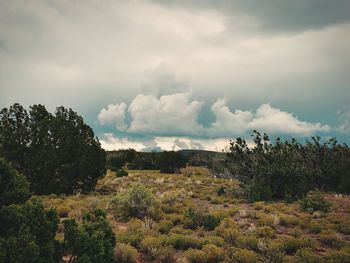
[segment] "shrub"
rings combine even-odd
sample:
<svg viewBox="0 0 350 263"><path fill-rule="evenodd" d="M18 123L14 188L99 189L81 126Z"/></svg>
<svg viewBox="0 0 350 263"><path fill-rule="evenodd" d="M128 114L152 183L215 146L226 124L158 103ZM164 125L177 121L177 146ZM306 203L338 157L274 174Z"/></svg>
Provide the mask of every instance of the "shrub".
<svg viewBox="0 0 350 263"><path fill-rule="evenodd" d="M228 174L235 178L239 179L248 198L252 201L278 199L283 199L289 201L295 200L311 190L325 188L325 190L350 192L350 180L348 176L348 172L350 168L350 152L349 147L345 144L338 144L336 139L332 138L322 144L320 137L312 137L312 140L302 144L295 139L283 141L279 138L275 139L275 143L271 143L266 133L262 135L255 130L252 135L255 145L251 148L244 139L240 138L230 142L230 147L226 156L226 160L222 162Z"/></svg>
<svg viewBox="0 0 350 263"><path fill-rule="evenodd" d="M118 169L114 172L116 172L116 176L119 177L124 177L128 176L129 173L125 170L122 168Z"/></svg>
<svg viewBox="0 0 350 263"><path fill-rule="evenodd" d="M206 256L207 262L214 263L218 263L223 261L225 253L223 249L212 244L208 244L203 247L203 249L202 249Z"/></svg>
<svg viewBox="0 0 350 263"><path fill-rule="evenodd" d="M347 247L340 250L331 252L326 258L326 261L324 262L337 263L349 263L350 261L350 247Z"/></svg>
<svg viewBox="0 0 350 263"><path fill-rule="evenodd" d="M152 259L156 258L156 257L163 246L164 242L164 239L160 238L152 237L147 237L141 241L140 246L141 250L149 255Z"/></svg>
<svg viewBox="0 0 350 263"><path fill-rule="evenodd" d="M341 238L335 231L331 230L323 230L320 234L320 241L325 245L334 248L338 248L342 246L343 245L343 241Z"/></svg>
<svg viewBox="0 0 350 263"><path fill-rule="evenodd" d="M175 253L176 255L176 250L170 247L161 247L161 248L157 254L156 257L158 262L174 263L176 262Z"/></svg>
<svg viewBox="0 0 350 263"><path fill-rule="evenodd" d="M140 242L142 241L145 235L145 231L143 227L142 226L142 221L138 219L131 219L128 223L128 227L126 232L119 235L118 240L121 242L130 244L135 247L139 247Z"/></svg>
<svg viewBox="0 0 350 263"><path fill-rule="evenodd" d="M158 231L162 234L168 234L170 230L173 226L173 222L169 220L161 220L158 224Z"/></svg>
<svg viewBox="0 0 350 263"><path fill-rule="evenodd" d="M299 250L299 249L306 248L311 248L315 246L316 244L315 240L310 239L301 237L301 238L288 237L283 240L280 245L282 250L285 251L286 254L293 254Z"/></svg>
<svg viewBox="0 0 350 263"><path fill-rule="evenodd" d="M308 195L302 199L300 201L300 206L302 210L310 212L320 211L324 213L328 213L330 211L331 207L331 205L324 197L320 192L316 192Z"/></svg>
<svg viewBox="0 0 350 263"><path fill-rule="evenodd" d="M186 250L190 248L197 248L201 249L204 244L204 240L202 240L196 237L188 235L173 234L166 238L165 244L171 246L176 249L179 250Z"/></svg>
<svg viewBox="0 0 350 263"><path fill-rule="evenodd" d="M210 214L203 214L202 212L196 211L192 209L188 209L185 214L185 218L189 219L186 223L186 226L191 229L193 229L202 226L207 230L212 230L216 227L218 226L221 221L221 219L219 216L215 216Z"/></svg>
<svg viewBox="0 0 350 263"><path fill-rule="evenodd" d="M143 218L150 215L155 208L156 204L156 199L153 193L142 184L140 183L134 183L125 191L118 193L114 199L112 200L113 206L117 211L119 210L126 217L134 217L142 219Z"/></svg>
<svg viewBox="0 0 350 263"><path fill-rule="evenodd" d="M275 236L275 230L270 227L266 226L264 227L260 227L256 229L256 234L258 237L267 238L271 238Z"/></svg>
<svg viewBox="0 0 350 263"><path fill-rule="evenodd" d="M207 263L207 260L205 252L199 249L194 249L190 248L184 252L184 256L188 259L189 262L194 263Z"/></svg>
<svg viewBox="0 0 350 263"><path fill-rule="evenodd" d="M116 245L115 252L115 258L116 262L121 263L136 263L139 257L139 253L138 252L134 247L127 244L120 243Z"/></svg>
<svg viewBox="0 0 350 263"><path fill-rule="evenodd" d="M52 210L45 210L40 200L36 198L32 198L22 205L11 204L0 208L0 263L10 262L46 262L51 263L58 262L60 256L59 255L58 245L54 238L57 230L58 220L56 211Z"/></svg>
<svg viewBox="0 0 350 263"><path fill-rule="evenodd" d="M115 254L114 250L116 243L114 232L106 219L106 215L102 210L96 209L84 215L82 223L79 226L74 219L64 220L64 233L63 250L65 255L71 255L71 260L75 258L79 262L95 262L106 263L113 262Z"/></svg>
<svg viewBox="0 0 350 263"><path fill-rule="evenodd" d="M322 262L321 257L317 255L309 249L301 249L297 251L292 261L294 263L317 263Z"/></svg>
<svg viewBox="0 0 350 263"><path fill-rule="evenodd" d="M255 263L259 262L259 258L257 254L255 252L245 249L230 248L228 251L227 256L227 260L226 258L225 262L230 263L230 262L241 263Z"/></svg>

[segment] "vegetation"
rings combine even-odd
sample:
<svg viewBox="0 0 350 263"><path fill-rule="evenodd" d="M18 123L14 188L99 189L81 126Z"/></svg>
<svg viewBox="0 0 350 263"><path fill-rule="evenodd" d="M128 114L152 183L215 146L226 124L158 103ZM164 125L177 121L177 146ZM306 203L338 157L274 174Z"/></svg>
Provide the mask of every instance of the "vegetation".
<svg viewBox="0 0 350 263"><path fill-rule="evenodd" d="M208 153L206 161L204 153L185 152L139 153L131 149L107 153L107 174L103 176L105 160L103 151L91 130L75 112L59 107L54 115L48 113L42 105L31 106L29 114L20 105L16 104L7 109L3 109L0 114L0 154L5 158L0 160L0 262L67 262L71 263L110 262L126 263L141 262L196 262L200 263L239 262L350 262L350 198L338 192L349 193L349 148L345 145L340 145L333 139L323 144L318 137L311 142L300 144L295 140L282 142L279 138L275 144L271 144L268 137L255 132L254 138L255 146L251 149L242 138L232 142L230 150L226 155ZM189 164L206 164L210 168L189 166ZM41 158L44 153L53 158ZM30 191L41 195L32 196ZM12 165L25 175L18 173Z"/></svg>
<svg viewBox="0 0 350 263"><path fill-rule="evenodd" d="M303 196L310 190L321 189L327 191L350 192L350 148L346 145L341 145L333 138L322 144L319 137L312 137L312 142L300 143L295 139L283 141L277 138L274 144L270 143L269 138L265 133L263 136L255 130L253 136L255 145L251 148L244 139L239 138L230 142L230 147L225 163L227 168L234 177L240 180L247 195L248 199L254 201L261 200L282 199L290 201Z"/></svg>
<svg viewBox="0 0 350 263"><path fill-rule="evenodd" d="M57 252L58 242L54 240L56 234L58 222L57 214L53 209L45 210L39 199L35 198L30 199L29 186L24 177L20 175L7 163L4 160L0 159L0 224L0 262L57 262L59 256Z"/></svg>
<svg viewBox="0 0 350 263"><path fill-rule="evenodd" d="M106 263L114 261L114 248L116 244L115 236L110 226L106 220L106 215L102 210L96 209L84 215L82 222L79 226L74 219L68 219L64 221L64 234L63 247L64 255L69 255L69 262L97 262Z"/></svg>
<svg viewBox="0 0 350 263"><path fill-rule="evenodd" d="M15 169L25 175L30 184L31 191L37 194L62 193L71 194L76 190L91 191L95 186L99 178L101 178L105 172L105 154L98 141L94 136L92 129L84 123L83 118L71 109L66 109L63 107L58 107L54 115L48 112L43 105L35 105L31 106L28 113L20 104L15 104L0 111L0 156L11 162Z"/></svg>

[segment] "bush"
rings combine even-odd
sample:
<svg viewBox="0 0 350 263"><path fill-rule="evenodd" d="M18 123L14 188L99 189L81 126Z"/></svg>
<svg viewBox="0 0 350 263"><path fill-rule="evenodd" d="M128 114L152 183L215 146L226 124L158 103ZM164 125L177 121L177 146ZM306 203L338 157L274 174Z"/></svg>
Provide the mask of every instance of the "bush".
<svg viewBox="0 0 350 263"><path fill-rule="evenodd" d="M339 248L343 245L343 241L339 235L335 231L331 230L323 230L320 234L320 241L325 245L334 248Z"/></svg>
<svg viewBox="0 0 350 263"><path fill-rule="evenodd" d="M280 245L282 250L287 254L292 254L296 253L299 249L306 248L311 248L315 246L316 245L316 241L308 238L302 238L304 237L299 238L289 237L283 240Z"/></svg>
<svg viewBox="0 0 350 263"><path fill-rule="evenodd" d="M219 225L221 221L221 217L212 215L210 214L203 214L202 212L196 211L190 208L186 211L185 216L188 220L186 223L186 226L191 229L195 229L195 228L203 226L205 230L212 230Z"/></svg>
<svg viewBox="0 0 350 263"><path fill-rule="evenodd" d="M316 254L309 249L301 249L297 251L292 261L294 263L317 263L322 262L322 261L321 257Z"/></svg>
<svg viewBox="0 0 350 263"><path fill-rule="evenodd" d="M22 205L18 205L12 204L8 206L4 206L0 208L0 262L3 263L7 262L11 263L20 262L46 262L51 263L58 262L60 255L59 256L58 244L55 240L55 236L58 224L57 212L53 210L45 210L40 200L36 198L32 198Z"/></svg>
<svg viewBox="0 0 350 263"><path fill-rule="evenodd" d="M212 244L208 244L203 247L203 249L202 249L206 256L207 262L214 263L218 263L223 261L225 253L223 249Z"/></svg>
<svg viewBox="0 0 350 263"><path fill-rule="evenodd" d="M116 172L116 176L119 177L124 177L128 176L129 173L125 170L122 168L119 169L114 172Z"/></svg>
<svg viewBox="0 0 350 263"><path fill-rule="evenodd" d="M270 142L269 137L265 134L261 135L258 131L254 131L252 135L255 145L251 148L244 139L240 138L230 142L230 147L223 165L227 171L226 174L235 178L239 179L248 198L252 201L279 199L291 201L301 197L309 191L317 189L323 189L328 191L345 192L350 193L350 178L347 173L350 169L350 148L345 144L338 144L335 138L330 139L322 144L320 137L312 137L312 140L302 144L295 139L283 141L279 138L276 139L274 144Z"/></svg>
<svg viewBox="0 0 350 263"><path fill-rule="evenodd" d="M141 183L133 183L127 190L123 192L118 193L112 201L114 209L121 212L125 217L134 217L142 219L143 218L150 215L155 208L156 204L156 199L153 193Z"/></svg>
<svg viewBox="0 0 350 263"><path fill-rule="evenodd" d="M305 211L310 212L320 211L324 213L328 213L330 211L331 207L331 205L324 197L320 192L316 192L308 195L302 199L300 201L300 205L301 209Z"/></svg>
<svg viewBox="0 0 350 263"><path fill-rule="evenodd" d="M257 254L255 252L245 249L230 248L228 251L227 256L227 260L226 258L225 262L230 263L230 262L241 263L255 263L259 262L259 258Z"/></svg>
<svg viewBox="0 0 350 263"><path fill-rule="evenodd" d="M65 255L70 255L72 260L74 258L79 262L97 262L106 263L113 262L115 254L114 250L116 243L114 232L106 219L106 215L102 210L96 209L84 215L82 223L78 225L74 219L71 219L63 221L64 225L64 233L63 250Z"/></svg>
<svg viewBox="0 0 350 263"><path fill-rule="evenodd" d="M190 248L184 252L184 256L188 259L189 262L194 263L207 263L207 260L205 252L199 249L194 249Z"/></svg>
<svg viewBox="0 0 350 263"><path fill-rule="evenodd" d="M194 236L177 234L173 234L166 238L165 243L167 245L171 246L177 250L186 250L190 248L196 248L201 249L204 244L204 240L202 240Z"/></svg>
<svg viewBox="0 0 350 263"><path fill-rule="evenodd" d="M116 245L115 252L115 258L116 262L121 263L136 263L139 257L139 254L137 250L132 246L127 244L120 243Z"/></svg>

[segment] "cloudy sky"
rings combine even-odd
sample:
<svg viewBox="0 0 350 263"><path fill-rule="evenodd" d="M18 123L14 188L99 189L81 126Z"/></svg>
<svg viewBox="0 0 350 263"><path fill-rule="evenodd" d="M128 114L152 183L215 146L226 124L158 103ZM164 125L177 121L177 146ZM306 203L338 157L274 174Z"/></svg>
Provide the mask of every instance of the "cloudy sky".
<svg viewBox="0 0 350 263"><path fill-rule="evenodd" d="M0 0L0 107L7 107L17 101L25 106L42 103L52 112L59 105L73 108L93 127L105 150L133 147L138 150L171 149L198 149L221 150L228 144L228 140L239 136L248 138L252 130L264 131L274 136L306 138L316 134L326 138L335 136L341 141L350 143L350 0L265 0L196 0L123 1L99 0Z"/></svg>

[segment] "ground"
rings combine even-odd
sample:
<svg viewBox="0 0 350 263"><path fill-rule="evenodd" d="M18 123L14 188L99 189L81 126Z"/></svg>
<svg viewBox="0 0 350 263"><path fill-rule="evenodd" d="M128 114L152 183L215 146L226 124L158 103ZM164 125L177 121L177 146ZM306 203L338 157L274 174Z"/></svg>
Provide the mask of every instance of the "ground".
<svg viewBox="0 0 350 263"><path fill-rule="evenodd" d="M249 203L242 195L238 182L234 180L214 178L206 168L196 167L188 167L179 174L162 174L157 171L145 171L129 170L129 176L117 178L114 172L108 171L106 176L98 182L95 192L86 195L80 194L69 196L58 196L54 195L42 196L45 206L57 209L61 220L68 217L80 220L85 211L95 208L101 208L107 211L107 217L117 237L117 243L127 243L138 249L137 262L220 262L225 259L229 262L286 262L313 262L320 258L327 259L331 262L349 262L344 260L349 256L350 236L350 197L333 193L323 193L332 205L331 211L325 214L318 212L305 212L301 210L298 202L288 203L282 201ZM116 194L126 189L134 182L139 182L151 189L157 200L154 210L149 216L141 220L128 218L119 213L112 201ZM190 208L205 215L210 214L221 220L213 230L202 226L195 228L189 226L185 213ZM213 248L218 248L217 253L222 256L214 256L210 259L200 259L201 251L207 249L214 252ZM63 228L61 224L57 234L58 239L63 239ZM194 248L189 252L184 252L190 248Z"/></svg>

